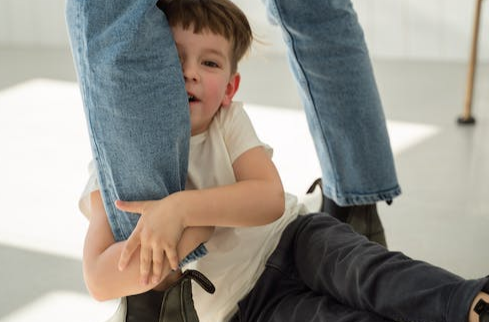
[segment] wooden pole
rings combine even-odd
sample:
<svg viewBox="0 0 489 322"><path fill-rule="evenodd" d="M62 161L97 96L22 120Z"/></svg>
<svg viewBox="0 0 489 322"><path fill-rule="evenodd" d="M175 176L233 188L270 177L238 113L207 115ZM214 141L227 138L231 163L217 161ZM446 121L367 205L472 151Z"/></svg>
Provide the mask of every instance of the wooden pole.
<svg viewBox="0 0 489 322"><path fill-rule="evenodd" d="M478 43L480 24L480 20L482 0L476 0L476 7L474 23L473 28L473 34L471 50L467 80L465 103L463 115L458 119L458 124L474 124L475 120L472 114L472 103L474 88L475 73L476 69L477 59Z"/></svg>

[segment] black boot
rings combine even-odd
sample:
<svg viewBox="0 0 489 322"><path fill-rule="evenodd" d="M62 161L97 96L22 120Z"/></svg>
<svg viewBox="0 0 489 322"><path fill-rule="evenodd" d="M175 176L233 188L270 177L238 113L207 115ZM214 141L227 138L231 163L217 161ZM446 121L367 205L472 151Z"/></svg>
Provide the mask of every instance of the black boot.
<svg viewBox="0 0 489 322"><path fill-rule="evenodd" d="M201 273L195 270L186 270L178 280L163 291L157 291L151 290L147 292L122 298L119 306L114 316L106 322L198 322L199 320L193 304L191 280L196 281L203 289L212 294L215 290L214 285Z"/></svg>
<svg viewBox="0 0 489 322"><path fill-rule="evenodd" d="M332 200L326 197L322 191L322 181L320 178L315 181L308 190L307 193L312 193L319 185L322 195L321 211L330 215L341 221L350 225L357 232L365 236L370 240L387 247L384 231L380 218L378 214L376 204L353 206L339 206Z"/></svg>

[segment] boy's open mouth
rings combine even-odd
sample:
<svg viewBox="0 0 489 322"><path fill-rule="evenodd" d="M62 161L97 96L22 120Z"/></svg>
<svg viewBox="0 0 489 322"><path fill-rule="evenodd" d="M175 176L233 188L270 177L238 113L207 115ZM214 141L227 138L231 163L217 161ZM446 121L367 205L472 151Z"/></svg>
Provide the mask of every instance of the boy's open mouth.
<svg viewBox="0 0 489 322"><path fill-rule="evenodd" d="M199 100L194 96L190 94L188 94L188 101L191 102L195 102Z"/></svg>

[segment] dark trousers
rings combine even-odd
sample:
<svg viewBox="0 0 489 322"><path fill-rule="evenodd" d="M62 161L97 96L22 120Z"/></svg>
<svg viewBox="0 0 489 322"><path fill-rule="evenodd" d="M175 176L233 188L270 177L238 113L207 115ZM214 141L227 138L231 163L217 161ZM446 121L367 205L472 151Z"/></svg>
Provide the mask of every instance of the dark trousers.
<svg viewBox="0 0 489 322"><path fill-rule="evenodd" d="M283 322L290 321L298 322L319 321L337 322L342 321L441 321L466 322L471 302L479 291L488 287L488 279L466 280L447 271L424 262L413 260L398 252L390 252L380 245L370 242L364 237L352 231L350 227L325 214L313 214L299 217L286 228L277 247L268 260L265 270L253 289L239 304L239 311L231 321L248 321L252 322L271 321Z"/></svg>

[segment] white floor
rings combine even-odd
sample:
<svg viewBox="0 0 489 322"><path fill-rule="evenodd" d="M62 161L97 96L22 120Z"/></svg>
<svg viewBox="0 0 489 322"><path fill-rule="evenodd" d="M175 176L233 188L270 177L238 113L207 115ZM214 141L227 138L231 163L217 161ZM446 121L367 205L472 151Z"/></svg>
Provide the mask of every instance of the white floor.
<svg viewBox="0 0 489 322"><path fill-rule="evenodd" d="M90 299L84 287L81 272L81 252L86 222L77 210L77 199L86 178L86 165L91 157L81 104L69 54L66 50L52 51L15 51L0 48L0 179L0 199L2 224L0 228L0 322L41 321L103 321L114 309L115 302L100 304ZM466 67L462 64L425 62L376 62L375 68L385 108L400 181L404 192L390 207L379 205L391 249L404 251L410 256L435 263L468 278L489 275L489 253L486 247L489 243L489 146L486 141L489 136L489 71L487 65L481 65L478 76L475 109L477 124L472 127L458 127L454 120L461 111ZM287 190L301 196L320 172L299 100L283 57L256 57L242 64L243 84L238 98L247 102L247 108L262 139L275 148L275 159Z"/></svg>

